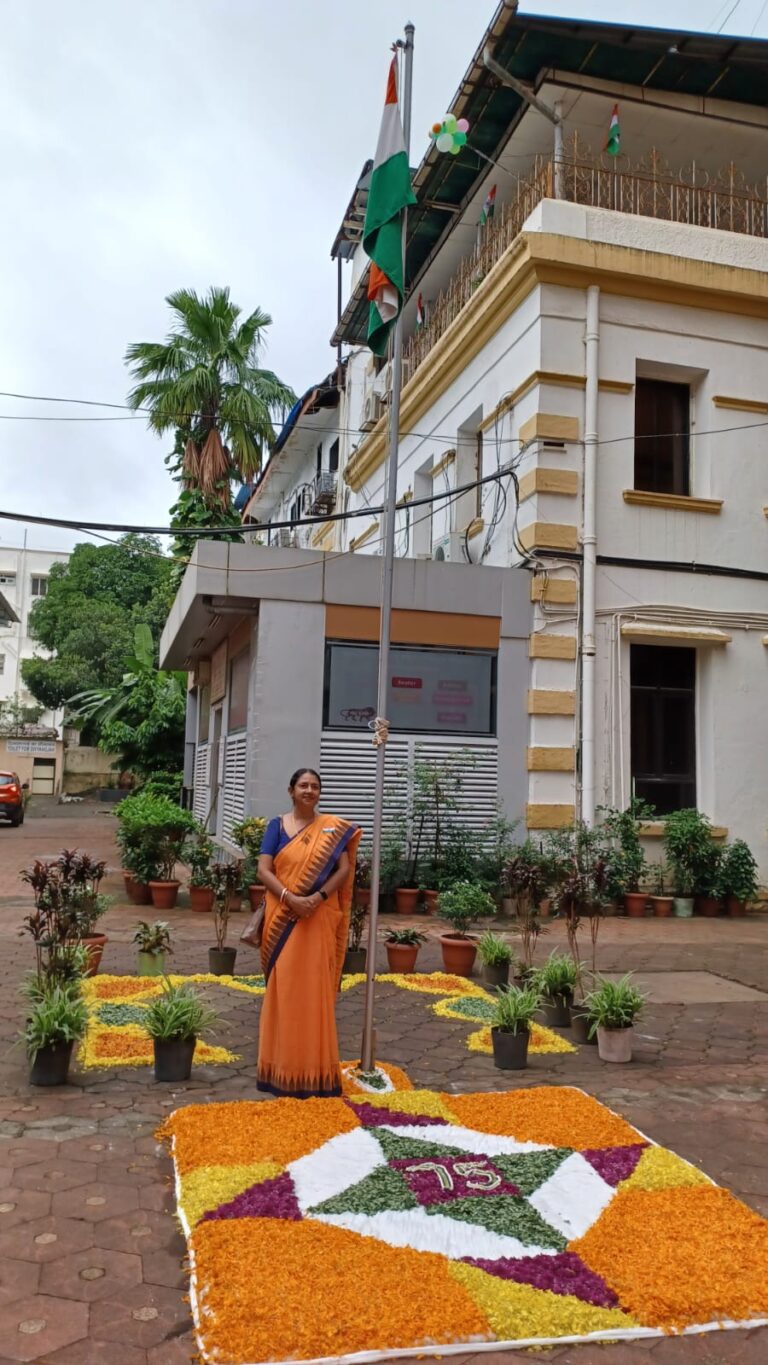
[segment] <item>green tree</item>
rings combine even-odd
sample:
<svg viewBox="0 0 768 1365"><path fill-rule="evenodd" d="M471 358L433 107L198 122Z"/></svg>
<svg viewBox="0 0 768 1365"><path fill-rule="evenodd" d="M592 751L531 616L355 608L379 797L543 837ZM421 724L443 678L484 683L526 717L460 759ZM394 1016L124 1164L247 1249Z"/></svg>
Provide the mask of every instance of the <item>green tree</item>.
<svg viewBox="0 0 768 1365"><path fill-rule="evenodd" d="M165 299L172 313L171 331L164 342L136 342L127 347L126 358L135 385L127 397L131 408L148 410L150 427L160 436L172 431L183 451L179 473L186 491L197 490L207 505L230 508L232 479L249 480L261 469L263 452L275 438L273 422L296 402L294 392L273 373L258 366L271 317L258 307L243 319L241 309L232 302L228 288L211 287L203 298L191 290L178 290Z"/></svg>
<svg viewBox="0 0 768 1365"><path fill-rule="evenodd" d="M132 652L136 623L147 622L156 646L172 599L172 561L163 555L158 541L150 536L126 535L115 545L96 546L87 542L76 546L68 562L51 566L47 595L37 600L30 613L29 625L31 636L52 653L52 658L35 657L22 662L22 677L37 701L47 708L58 709L74 694L90 688L117 684L125 670L125 657Z"/></svg>
<svg viewBox="0 0 768 1365"><path fill-rule="evenodd" d="M110 686L92 689L68 698L74 714L96 726L99 734L99 745L104 751L119 754L121 767L147 779L158 772L175 772L182 767L186 706L186 675L182 672L168 672L157 669L155 661L155 647L150 628L145 624L138 624L134 631L134 653L123 661L127 668L118 682Z"/></svg>

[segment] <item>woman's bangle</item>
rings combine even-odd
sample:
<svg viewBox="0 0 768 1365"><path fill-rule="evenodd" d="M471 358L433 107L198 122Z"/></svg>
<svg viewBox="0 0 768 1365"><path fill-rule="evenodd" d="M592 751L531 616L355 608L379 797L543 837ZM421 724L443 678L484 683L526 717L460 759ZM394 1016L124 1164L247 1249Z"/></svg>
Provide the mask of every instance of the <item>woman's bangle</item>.
<svg viewBox="0 0 768 1365"><path fill-rule="evenodd" d="M284 887L282 890L279 901L279 905L283 905L285 902L288 894L288 890Z"/></svg>

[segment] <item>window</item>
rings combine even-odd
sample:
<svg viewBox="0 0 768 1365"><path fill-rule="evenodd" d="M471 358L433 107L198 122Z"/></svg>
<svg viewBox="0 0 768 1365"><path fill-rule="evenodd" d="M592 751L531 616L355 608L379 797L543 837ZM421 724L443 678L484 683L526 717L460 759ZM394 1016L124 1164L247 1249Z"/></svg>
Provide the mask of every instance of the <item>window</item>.
<svg viewBox="0 0 768 1365"><path fill-rule="evenodd" d="M16 583L16 574L11 572L4 571L0 571L0 587L6 586L11 587L15 587Z"/></svg>
<svg viewBox="0 0 768 1365"><path fill-rule="evenodd" d="M696 652L691 648L631 645L630 667L631 689L631 762L635 795L652 803L659 814L696 805L695 700Z"/></svg>
<svg viewBox="0 0 768 1365"><path fill-rule="evenodd" d="M5 670L5 654L0 654L0 676L4 674ZM2 624L1 620L0 624Z"/></svg>
<svg viewBox="0 0 768 1365"><path fill-rule="evenodd" d="M297 497L294 501L290 509L290 520L293 524L299 520L301 513L301 498Z"/></svg>
<svg viewBox="0 0 768 1365"><path fill-rule="evenodd" d="M637 490L688 496L690 488L689 467L690 439L690 387L686 384L637 377L635 400L635 459L634 486Z"/></svg>
<svg viewBox="0 0 768 1365"><path fill-rule="evenodd" d="M246 650L232 660L230 668L230 686L228 724L228 732L247 728L247 711L250 653Z"/></svg>
<svg viewBox="0 0 768 1365"><path fill-rule="evenodd" d="M391 653L389 694L386 712L394 731L494 735L496 730L496 655L492 652L394 646ZM328 728L364 730L376 714L378 658L378 649L375 645L335 642L327 644L324 704L324 726Z"/></svg>
<svg viewBox="0 0 768 1365"><path fill-rule="evenodd" d="M329 472L334 473L338 473L339 461L339 439L337 438L332 444L329 449Z"/></svg>
<svg viewBox="0 0 768 1365"><path fill-rule="evenodd" d="M48 585L49 580L47 576L32 576L31 581L31 593L33 597L43 597L47 595Z"/></svg>
<svg viewBox="0 0 768 1365"><path fill-rule="evenodd" d="M320 475L323 465L323 448L322 442L318 444L316 452L316 473Z"/></svg>

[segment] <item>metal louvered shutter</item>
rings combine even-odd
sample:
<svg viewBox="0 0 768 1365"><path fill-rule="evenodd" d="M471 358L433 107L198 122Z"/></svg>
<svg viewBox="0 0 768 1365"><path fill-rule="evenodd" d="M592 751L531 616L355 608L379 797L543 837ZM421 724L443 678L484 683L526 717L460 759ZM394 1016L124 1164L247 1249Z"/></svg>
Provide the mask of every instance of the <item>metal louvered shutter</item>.
<svg viewBox="0 0 768 1365"><path fill-rule="evenodd" d="M195 755L193 781L194 785L193 802L192 810L196 818L202 822L206 819L209 801L209 781L210 749L209 745L198 745Z"/></svg>
<svg viewBox="0 0 768 1365"><path fill-rule="evenodd" d="M480 831L496 815L498 795L498 755L496 739L482 740L460 736L436 739L401 735L391 737L386 746L384 829L390 828L398 815L406 809L408 793L404 772L414 758L443 760L465 750L473 758L468 764L459 798L459 814L463 824ZM322 807L361 826L367 837L372 829L376 757L376 752L369 735L325 731L321 741Z"/></svg>
<svg viewBox="0 0 768 1365"><path fill-rule="evenodd" d="M221 836L230 839L233 826L244 818L245 810L245 796L247 741L245 734L227 737L225 749L222 800Z"/></svg>

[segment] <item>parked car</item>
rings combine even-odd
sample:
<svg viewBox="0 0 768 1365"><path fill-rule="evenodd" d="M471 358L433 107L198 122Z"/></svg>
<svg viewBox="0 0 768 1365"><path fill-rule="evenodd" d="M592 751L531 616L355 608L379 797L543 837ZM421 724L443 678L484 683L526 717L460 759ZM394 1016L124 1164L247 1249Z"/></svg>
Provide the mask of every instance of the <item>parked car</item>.
<svg viewBox="0 0 768 1365"><path fill-rule="evenodd" d="M0 771L0 817L6 819L14 826L22 825L24 818L24 798L22 786L19 776L15 773L8 771Z"/></svg>

